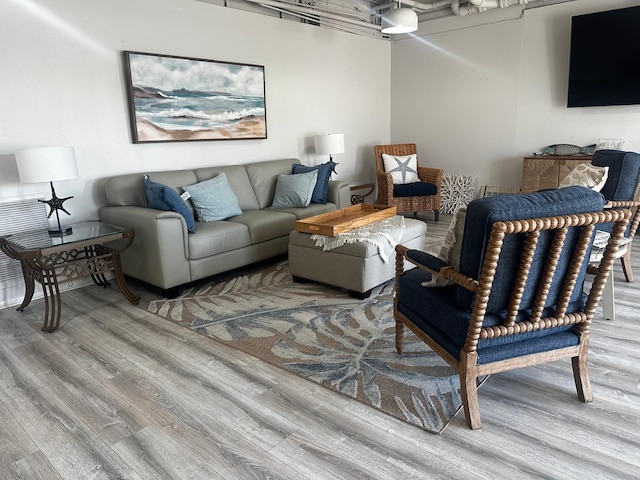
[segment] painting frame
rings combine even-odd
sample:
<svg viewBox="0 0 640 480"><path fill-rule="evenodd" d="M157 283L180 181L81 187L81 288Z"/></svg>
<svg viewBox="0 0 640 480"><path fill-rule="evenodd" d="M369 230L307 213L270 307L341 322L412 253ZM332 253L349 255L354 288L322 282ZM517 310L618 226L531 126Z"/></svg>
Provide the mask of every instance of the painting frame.
<svg viewBox="0 0 640 480"><path fill-rule="evenodd" d="M260 65L133 51L123 51L124 67L132 142L136 144L149 143L225 140L267 140L266 93L265 67Z"/></svg>

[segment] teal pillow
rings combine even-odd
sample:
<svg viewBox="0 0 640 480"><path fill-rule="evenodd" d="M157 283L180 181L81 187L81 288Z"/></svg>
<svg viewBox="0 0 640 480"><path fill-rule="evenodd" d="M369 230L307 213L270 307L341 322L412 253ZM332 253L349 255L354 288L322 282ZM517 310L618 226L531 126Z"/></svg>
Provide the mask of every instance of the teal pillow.
<svg viewBox="0 0 640 480"><path fill-rule="evenodd" d="M311 199L311 203L318 203L325 204L327 201L329 181L332 173L335 172L336 163L330 161L323 164L314 166L307 166L300 164L292 164L292 173L295 174L305 173L316 170L318 174L316 185Z"/></svg>
<svg viewBox="0 0 640 480"><path fill-rule="evenodd" d="M230 217L242 214L236 197L227 180L225 173L223 172L213 178L193 185L184 186L183 189L189 193L197 216L199 221L208 222L219 220L223 220Z"/></svg>
<svg viewBox="0 0 640 480"><path fill-rule="evenodd" d="M147 175L145 175L144 183L147 201L150 208L166 211L174 211L182 215L186 221L188 232L195 233L195 221L193 213L186 203L176 191L169 186L151 181Z"/></svg>
<svg viewBox="0 0 640 480"><path fill-rule="evenodd" d="M273 208L281 208L306 207L310 204L313 192L316 184L319 171L315 170L310 172L292 175L278 175L274 198L272 205Z"/></svg>

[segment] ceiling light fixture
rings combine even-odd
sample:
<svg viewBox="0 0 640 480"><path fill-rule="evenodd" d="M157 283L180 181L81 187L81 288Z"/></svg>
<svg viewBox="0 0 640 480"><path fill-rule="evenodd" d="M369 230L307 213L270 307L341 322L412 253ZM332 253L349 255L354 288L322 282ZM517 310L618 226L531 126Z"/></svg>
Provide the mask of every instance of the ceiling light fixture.
<svg viewBox="0 0 640 480"><path fill-rule="evenodd" d="M399 2L399 8L389 10L382 16L381 23L381 32L385 34L397 34L415 32L418 28L418 18L416 12L409 8L402 8L401 2Z"/></svg>

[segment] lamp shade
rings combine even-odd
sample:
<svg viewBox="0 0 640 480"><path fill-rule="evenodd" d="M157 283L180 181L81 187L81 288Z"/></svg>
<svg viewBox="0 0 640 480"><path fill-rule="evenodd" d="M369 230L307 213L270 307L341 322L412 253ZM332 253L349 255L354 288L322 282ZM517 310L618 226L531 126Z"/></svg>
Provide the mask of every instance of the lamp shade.
<svg viewBox="0 0 640 480"><path fill-rule="evenodd" d="M324 135L319 135L315 137L316 155L330 155L335 154L344 153L344 134L328 134Z"/></svg>
<svg viewBox="0 0 640 480"><path fill-rule="evenodd" d="M381 32L387 34L397 34L415 32L418 28L418 18L416 12L409 8L396 8L388 11L384 14L381 20Z"/></svg>
<svg viewBox="0 0 640 480"><path fill-rule="evenodd" d="M20 150L15 152L16 161L20 180L21 183L32 183L49 182L73 179L78 178L77 168L74 151L73 147L44 147L40 148L31 148Z"/></svg>

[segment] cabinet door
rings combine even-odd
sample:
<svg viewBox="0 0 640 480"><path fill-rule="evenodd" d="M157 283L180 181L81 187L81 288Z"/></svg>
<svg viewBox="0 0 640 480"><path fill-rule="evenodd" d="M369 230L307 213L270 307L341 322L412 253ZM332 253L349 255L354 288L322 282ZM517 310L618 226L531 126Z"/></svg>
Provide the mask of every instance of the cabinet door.
<svg viewBox="0 0 640 480"><path fill-rule="evenodd" d="M523 162L522 193L537 191L543 189L556 188L558 184L559 168L558 162L554 159L542 158L536 158L524 157Z"/></svg>
<svg viewBox="0 0 640 480"><path fill-rule="evenodd" d="M590 156L589 158L573 159L559 160L558 176L558 185L577 165L584 163L590 163Z"/></svg>

